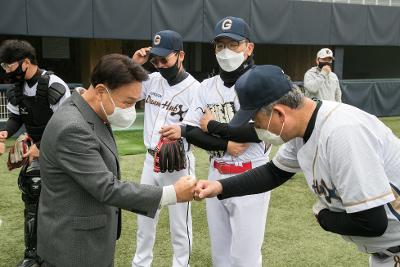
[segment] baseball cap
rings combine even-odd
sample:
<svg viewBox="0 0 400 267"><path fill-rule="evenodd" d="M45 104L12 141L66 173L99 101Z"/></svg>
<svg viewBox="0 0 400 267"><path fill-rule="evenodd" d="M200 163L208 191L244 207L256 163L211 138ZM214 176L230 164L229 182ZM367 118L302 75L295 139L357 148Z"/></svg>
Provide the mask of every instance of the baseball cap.
<svg viewBox="0 0 400 267"><path fill-rule="evenodd" d="M229 124L230 126L237 127L247 123L252 119L260 108L265 105L270 104L279 99L292 89L292 82L289 80L280 67L273 65L257 65L249 70L239 78L235 84L235 88L240 104L240 109L238 110Z"/></svg>
<svg viewBox="0 0 400 267"><path fill-rule="evenodd" d="M317 56L317 58L323 58L332 57L330 58L334 59L333 54L333 52L328 48L322 48L322 49L318 51Z"/></svg>
<svg viewBox="0 0 400 267"><path fill-rule="evenodd" d="M214 36L215 36L214 40L225 37L238 41L242 41L242 40L246 39L250 40L249 36L250 34L250 30L248 24L242 19L237 17L227 16L229 17L224 18L217 23L215 27Z"/></svg>
<svg viewBox="0 0 400 267"><path fill-rule="evenodd" d="M150 51L151 55L154 56L159 56L164 57L170 54L170 53L183 50L183 42L182 38L180 34L174 31L168 30L164 30L156 33L153 39L152 47Z"/></svg>

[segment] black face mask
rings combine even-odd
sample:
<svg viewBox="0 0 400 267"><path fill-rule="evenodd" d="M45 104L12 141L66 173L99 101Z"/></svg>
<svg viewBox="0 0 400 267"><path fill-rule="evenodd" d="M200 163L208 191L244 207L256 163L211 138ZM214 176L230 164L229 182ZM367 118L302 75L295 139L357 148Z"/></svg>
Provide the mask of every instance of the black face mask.
<svg viewBox="0 0 400 267"><path fill-rule="evenodd" d="M332 63L328 62L319 62L318 64L318 68L322 69L324 66L329 65L332 69Z"/></svg>
<svg viewBox="0 0 400 267"><path fill-rule="evenodd" d="M176 78L179 72L178 64L179 56L178 54L178 57L174 65L168 68L158 68L158 70L164 79L165 78L168 82L169 84L173 83L173 82Z"/></svg>
<svg viewBox="0 0 400 267"><path fill-rule="evenodd" d="M223 70L220 67L220 76L223 81L225 86L229 88L232 87L242 74L243 74L254 65L253 55L251 55L235 70L231 72L227 72Z"/></svg>
<svg viewBox="0 0 400 267"><path fill-rule="evenodd" d="M26 71L28 70L23 71L22 69L22 65L23 61L20 61L18 67L14 71L7 74L11 82L14 83L20 82L25 80Z"/></svg>

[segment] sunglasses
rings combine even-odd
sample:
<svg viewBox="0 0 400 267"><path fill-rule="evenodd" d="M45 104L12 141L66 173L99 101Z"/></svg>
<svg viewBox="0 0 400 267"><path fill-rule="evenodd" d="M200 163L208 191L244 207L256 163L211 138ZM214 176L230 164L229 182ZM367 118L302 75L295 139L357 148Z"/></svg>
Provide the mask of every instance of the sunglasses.
<svg viewBox="0 0 400 267"><path fill-rule="evenodd" d="M163 64L163 65L167 64L169 59L173 56L178 54L180 52L174 52L176 53L172 53L165 57L161 57L157 56L150 59L150 63L151 63L155 66L160 65L158 64Z"/></svg>
<svg viewBox="0 0 400 267"><path fill-rule="evenodd" d="M5 71L10 70L15 66L15 65L20 64L21 61L16 61L18 62L14 62L10 64L4 62L0 63L1 66Z"/></svg>

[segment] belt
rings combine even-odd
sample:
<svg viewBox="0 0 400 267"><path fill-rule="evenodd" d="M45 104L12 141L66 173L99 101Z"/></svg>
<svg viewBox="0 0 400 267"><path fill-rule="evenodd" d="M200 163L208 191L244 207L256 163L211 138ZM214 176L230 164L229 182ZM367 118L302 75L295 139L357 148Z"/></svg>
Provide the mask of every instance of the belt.
<svg viewBox="0 0 400 267"><path fill-rule="evenodd" d="M218 170L220 174L237 174L242 173L248 170L252 169L252 163L250 162L245 162L239 165L235 164L230 164L223 162L214 161L213 166L214 168Z"/></svg>
<svg viewBox="0 0 400 267"><path fill-rule="evenodd" d="M154 157L156 153L156 150L151 149L147 149L147 151L150 155Z"/></svg>
<svg viewBox="0 0 400 267"><path fill-rule="evenodd" d="M384 251L380 252L372 253L372 255L380 259L385 259L391 257L392 257L392 256L385 253L385 251L387 251L391 253L396 254L400 252L400 246L394 246L396 247L391 247L387 249Z"/></svg>

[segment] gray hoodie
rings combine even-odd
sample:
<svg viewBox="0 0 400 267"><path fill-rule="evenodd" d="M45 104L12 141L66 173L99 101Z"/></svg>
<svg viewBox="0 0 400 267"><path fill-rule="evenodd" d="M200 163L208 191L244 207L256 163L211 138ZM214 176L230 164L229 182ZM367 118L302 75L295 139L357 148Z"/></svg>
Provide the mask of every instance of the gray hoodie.
<svg viewBox="0 0 400 267"><path fill-rule="evenodd" d="M340 87L338 78L336 74L332 72L328 74L322 71L317 67L313 67L305 73L304 80L304 84L305 92L306 96L311 97L315 97L322 100L329 100L334 101L341 102L341 95L342 95Z"/></svg>

